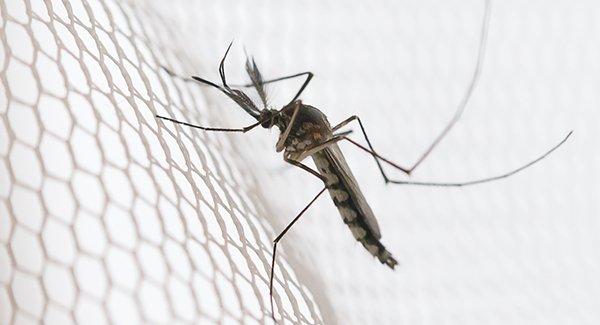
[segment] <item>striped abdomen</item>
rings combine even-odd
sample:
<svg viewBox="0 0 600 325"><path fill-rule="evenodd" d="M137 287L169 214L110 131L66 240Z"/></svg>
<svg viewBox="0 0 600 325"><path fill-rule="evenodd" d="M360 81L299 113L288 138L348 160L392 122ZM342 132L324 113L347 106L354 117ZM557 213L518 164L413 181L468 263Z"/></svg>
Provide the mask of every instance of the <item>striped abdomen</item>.
<svg viewBox="0 0 600 325"><path fill-rule="evenodd" d="M343 219L344 223L348 225L355 239L361 243L373 256L377 257L380 262L387 265L393 269L397 262L381 243L379 240L381 236L377 222L372 212L360 190L355 179L350 170L338 146L335 144L312 155L312 157L320 173L327 178L326 186L334 203L338 209Z"/></svg>

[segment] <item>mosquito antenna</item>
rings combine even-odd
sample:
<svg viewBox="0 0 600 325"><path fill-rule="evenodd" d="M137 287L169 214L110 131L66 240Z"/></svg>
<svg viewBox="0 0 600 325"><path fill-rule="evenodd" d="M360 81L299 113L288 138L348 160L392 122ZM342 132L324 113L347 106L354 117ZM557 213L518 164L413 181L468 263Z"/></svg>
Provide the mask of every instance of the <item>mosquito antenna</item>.
<svg viewBox="0 0 600 325"><path fill-rule="evenodd" d="M482 27L480 34L480 40L476 65L470 84L462 98L454 115L448 124L443 130L425 151L420 158L416 161L412 167L408 169L409 173L422 163L423 161L446 135L452 128L460 118L466 107L473 91L480 76L484 59L490 17L491 7L491 0L485 0L485 9Z"/></svg>
<svg viewBox="0 0 600 325"><path fill-rule="evenodd" d="M234 41L231 41L220 63L219 68L219 73L224 87L229 88L227 85L226 81L224 64L227 56L232 46L233 42Z"/></svg>
<svg viewBox="0 0 600 325"><path fill-rule="evenodd" d="M229 45L223 57L220 62L219 67L219 72L220 76L223 86L218 85L213 82L197 76L192 76L191 79L196 81L200 83L208 85L218 89L225 94L234 101L243 109L249 114L255 118L259 119L261 115L261 110L257 108L256 104L242 91L238 89L234 89L227 85L225 74L225 70L224 66L226 58L231 48L233 40Z"/></svg>

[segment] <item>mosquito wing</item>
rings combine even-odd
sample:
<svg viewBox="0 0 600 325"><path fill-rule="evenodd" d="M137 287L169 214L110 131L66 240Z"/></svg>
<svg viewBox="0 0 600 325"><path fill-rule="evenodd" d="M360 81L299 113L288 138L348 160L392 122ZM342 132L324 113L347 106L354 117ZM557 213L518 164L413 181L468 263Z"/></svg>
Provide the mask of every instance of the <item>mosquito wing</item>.
<svg viewBox="0 0 600 325"><path fill-rule="evenodd" d="M353 175L342 153L337 144L332 144L332 145L324 149L313 157L318 168L325 163L318 160L321 159L325 159L327 160L326 164L329 165L328 171L338 177L340 184L348 194L353 206L355 208L359 218L363 218L371 231L373 236L380 240L381 237L380 230L376 219L371 209L363 195L354 176Z"/></svg>

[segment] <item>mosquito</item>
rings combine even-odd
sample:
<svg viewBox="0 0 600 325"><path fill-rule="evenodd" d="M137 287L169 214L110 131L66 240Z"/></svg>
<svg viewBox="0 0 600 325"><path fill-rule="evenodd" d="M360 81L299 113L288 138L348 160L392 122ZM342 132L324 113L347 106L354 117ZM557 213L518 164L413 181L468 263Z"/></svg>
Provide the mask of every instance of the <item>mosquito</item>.
<svg viewBox="0 0 600 325"><path fill-rule="evenodd" d="M184 79L213 87L221 91L257 121L249 126L238 128L205 127L188 123L164 116L156 115L157 118L206 131L235 132L245 133L259 126L268 129L275 127L279 129L280 133L276 146L277 153L283 151L283 158L285 162L302 169L320 180L325 185L314 197L289 223L273 241L273 251L270 270L269 288L271 316L275 321L273 302L273 285L277 246L279 242L315 201L327 190L342 218L356 240L361 243L368 252L389 268L394 269L398 262L381 242L381 233L377 221L339 147L337 142L346 141L373 156L385 183L408 185L457 187L484 183L508 177L521 171L543 159L567 141L572 131L557 144L536 159L509 172L492 177L464 182L448 183L440 183L398 180L390 179L383 169L382 162L408 175L410 175L432 151L458 120L467 103L480 72L487 30L489 11L487 4L486 7L476 68L470 85L451 121L411 167L403 167L377 153L367 135L364 125L359 117L354 115L332 127L324 113L315 107L303 103L299 98L313 77L313 72L304 72L268 80L264 80L253 58L247 56L245 68L251 82L240 86L229 86L225 74L225 61L233 43L230 43L218 66L222 86L201 77L194 76ZM303 83L291 101L280 109L269 108L264 85L276 82L300 77L305 78ZM341 131L344 126L356 121L366 142L367 147L348 137L351 131ZM241 88L253 88L260 99L260 104L255 103ZM315 162L316 170L302 163L309 156ZM164 68L170 75L178 77L169 70Z"/></svg>

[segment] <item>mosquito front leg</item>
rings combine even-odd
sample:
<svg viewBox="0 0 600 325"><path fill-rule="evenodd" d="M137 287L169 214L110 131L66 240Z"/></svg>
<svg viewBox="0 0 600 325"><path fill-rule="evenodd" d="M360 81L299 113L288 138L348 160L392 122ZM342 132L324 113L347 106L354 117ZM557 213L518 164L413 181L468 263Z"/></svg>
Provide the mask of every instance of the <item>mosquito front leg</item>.
<svg viewBox="0 0 600 325"><path fill-rule="evenodd" d="M279 81L296 78L297 77L306 76L306 78L300 89L299 89L294 97L290 102L292 102L296 100L301 94L307 86L313 77L315 75L311 72L306 71L308 72L303 72L287 76L271 79L263 81L260 82L259 85L263 85ZM248 83L250 84L239 85L235 87L255 87L254 83Z"/></svg>
<svg viewBox="0 0 600 325"><path fill-rule="evenodd" d="M235 97L243 96L242 95L240 90L233 89L230 87L255 87L261 96L261 97L266 107L266 99L264 95L264 90L262 86L266 84L298 77L306 76L306 78L302 85L290 102L291 103L298 99L301 94L310 82L313 76L314 76L312 72L303 72L287 76L272 79L264 81L261 78L257 67L253 59L251 65L249 57L247 63L247 70L253 82L242 85L228 85L226 80L224 63L233 43L231 41L219 65L219 73L223 86L223 87L205 79L197 76L193 76L189 78L182 77L176 74L164 66L162 67L170 76L179 78L185 81L195 81L216 88L220 90L230 97L233 93ZM244 94L243 97L247 97Z"/></svg>
<svg viewBox="0 0 600 325"><path fill-rule="evenodd" d="M278 152L284 149L285 143L294 124L295 124L299 109L300 109L300 104L296 103L294 107L294 110L291 118L286 128L282 134L281 135L276 145L276 151Z"/></svg>
<svg viewBox="0 0 600 325"><path fill-rule="evenodd" d="M308 71L290 75L276 78L262 81L260 84L262 85L284 80L291 79L303 76L307 76L306 80L310 80L315 75L311 72ZM237 87L245 87L245 88L249 87L253 87L253 83L248 83L250 84L237 85Z"/></svg>

